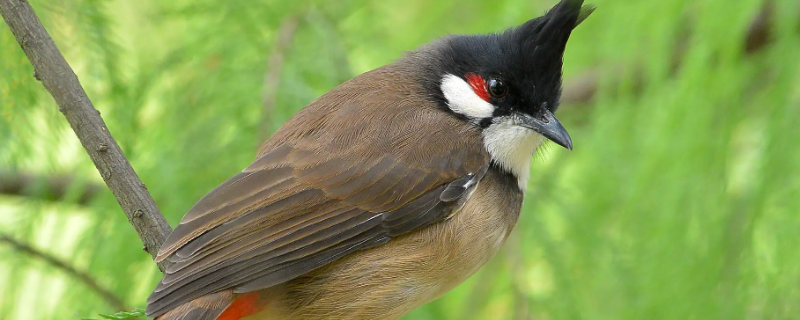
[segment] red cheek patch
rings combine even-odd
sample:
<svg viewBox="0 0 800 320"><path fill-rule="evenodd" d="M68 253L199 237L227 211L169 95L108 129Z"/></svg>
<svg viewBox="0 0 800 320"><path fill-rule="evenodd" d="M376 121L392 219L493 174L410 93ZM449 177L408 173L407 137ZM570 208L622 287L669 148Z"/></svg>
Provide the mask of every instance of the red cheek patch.
<svg viewBox="0 0 800 320"><path fill-rule="evenodd" d="M465 76L468 83L472 88L475 93L482 99L488 102L490 98L489 93L488 93L485 80L480 76L474 73L469 72Z"/></svg>

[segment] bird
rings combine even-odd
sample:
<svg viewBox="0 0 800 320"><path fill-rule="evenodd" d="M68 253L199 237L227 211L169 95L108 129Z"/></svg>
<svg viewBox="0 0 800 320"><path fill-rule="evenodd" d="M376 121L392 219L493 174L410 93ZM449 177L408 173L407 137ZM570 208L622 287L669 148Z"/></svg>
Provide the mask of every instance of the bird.
<svg viewBox="0 0 800 320"><path fill-rule="evenodd" d="M199 200L187 213L159 250L155 261L169 261L164 276L147 300L146 315L158 320L397 319L416 308L438 298L471 276L498 251L516 224L528 182L532 155L548 140L572 151L573 143L567 131L555 116L562 89L563 56L570 33L595 10L581 0L562 0L543 15L501 32L473 35L448 35L408 52L390 64L356 76L311 102L287 121L259 149L253 162Z"/></svg>

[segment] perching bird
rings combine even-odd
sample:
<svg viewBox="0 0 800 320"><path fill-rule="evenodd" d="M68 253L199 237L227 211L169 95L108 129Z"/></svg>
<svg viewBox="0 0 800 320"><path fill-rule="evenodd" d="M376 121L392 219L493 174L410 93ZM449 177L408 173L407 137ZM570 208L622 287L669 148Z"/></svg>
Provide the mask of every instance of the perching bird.
<svg viewBox="0 0 800 320"><path fill-rule="evenodd" d="M571 150L572 140L554 115L560 100L563 51L573 29L591 13L592 7L582 7L583 0L563 0L543 16L498 34L449 36L425 45L391 64L363 74L331 90L289 119L261 148L253 163L202 198L186 215L162 247L156 259L173 262L148 300L147 315L161 320L314 319L394 319L442 295L469 277L495 254L516 224L528 179L531 155L547 139Z"/></svg>

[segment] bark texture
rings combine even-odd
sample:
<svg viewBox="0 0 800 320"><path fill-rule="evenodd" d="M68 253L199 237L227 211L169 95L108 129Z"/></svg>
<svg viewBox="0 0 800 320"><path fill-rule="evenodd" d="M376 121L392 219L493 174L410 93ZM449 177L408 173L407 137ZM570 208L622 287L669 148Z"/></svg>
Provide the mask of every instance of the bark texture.
<svg viewBox="0 0 800 320"><path fill-rule="evenodd" d="M119 146L110 133L99 113L93 106L75 74L60 52L43 26L28 2L23 0L0 0L0 13L10 28L19 44L34 67L34 76L51 94L106 183L144 243L144 250L154 257L161 245L170 233L171 229L144 185L122 152ZM163 271L166 265L162 262L158 267Z"/></svg>

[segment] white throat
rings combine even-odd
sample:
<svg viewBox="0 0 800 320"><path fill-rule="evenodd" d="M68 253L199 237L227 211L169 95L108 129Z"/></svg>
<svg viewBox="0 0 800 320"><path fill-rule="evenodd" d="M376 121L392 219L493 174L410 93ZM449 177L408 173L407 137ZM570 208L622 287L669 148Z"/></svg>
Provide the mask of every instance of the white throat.
<svg viewBox="0 0 800 320"><path fill-rule="evenodd" d="M531 158L536 150L545 139L543 136L529 129L521 127L515 124L511 118L507 118L506 120L492 124L483 131L483 141L486 149L495 163L505 170L509 171L516 177L520 190L525 191L529 180Z"/></svg>

